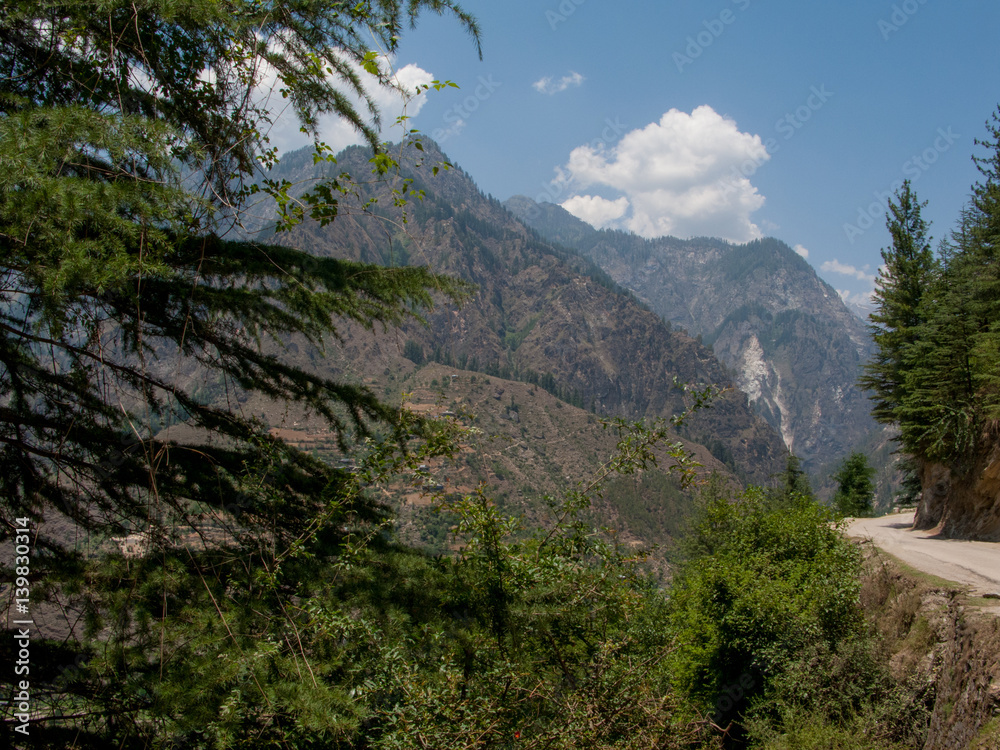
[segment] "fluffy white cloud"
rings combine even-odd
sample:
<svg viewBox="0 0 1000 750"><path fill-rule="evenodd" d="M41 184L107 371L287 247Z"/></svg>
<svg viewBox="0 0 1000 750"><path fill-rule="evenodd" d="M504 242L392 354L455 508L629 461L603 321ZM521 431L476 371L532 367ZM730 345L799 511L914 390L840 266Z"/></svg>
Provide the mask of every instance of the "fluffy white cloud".
<svg viewBox="0 0 1000 750"><path fill-rule="evenodd" d="M569 75L564 76L557 80L547 76L540 79L532 84L533 88L537 91L544 94L551 95L567 90L568 88L581 86L585 79L584 75L571 71Z"/></svg>
<svg viewBox="0 0 1000 750"><path fill-rule="evenodd" d="M430 84L434 76L413 63L396 70L394 79L399 88L380 86L375 77L360 69L358 73L381 114L383 139L399 140L404 134L403 127L395 125L397 118L404 113L409 117L415 117L426 102L426 95L412 96L418 86ZM282 153L311 144L311 138L300 131L300 125L287 102L279 95L274 70L265 71L259 86L257 101L266 104L271 110L274 122L268 133L271 143ZM360 144L365 142L354 128L335 115L324 115L319 118L319 135L335 152L350 145ZM355 97L349 97L356 108L363 116L367 111L366 105ZM383 58L380 63L384 68L392 62Z"/></svg>
<svg viewBox="0 0 1000 750"><path fill-rule="evenodd" d="M793 249L798 254L804 259L808 259L809 255L809 250L801 244L796 244Z"/></svg>
<svg viewBox="0 0 1000 750"><path fill-rule="evenodd" d="M597 228L602 228L623 216L628 209L629 205L628 198L622 197L612 201L596 196L574 196L561 204L568 212Z"/></svg>
<svg viewBox="0 0 1000 750"><path fill-rule="evenodd" d="M850 276L862 281L867 281L874 285L875 279L875 274L870 273L870 266L866 265L862 269L852 265L842 263L835 259L831 261L824 261L819 268L823 272Z"/></svg>
<svg viewBox="0 0 1000 750"><path fill-rule="evenodd" d="M760 230L751 220L751 214L763 206L765 199L749 181L748 176L770 157L760 137L739 131L736 122L720 115L707 105L702 105L689 114L672 108L659 121L628 133L613 147L585 145L573 150L563 170L570 175L577 198L591 200L567 200L563 205L580 218L590 221L581 211L602 205L584 191L597 186L599 192L615 191L626 197L630 210L613 221L614 227L630 230L642 236L714 236L737 242L743 242L763 236Z"/></svg>

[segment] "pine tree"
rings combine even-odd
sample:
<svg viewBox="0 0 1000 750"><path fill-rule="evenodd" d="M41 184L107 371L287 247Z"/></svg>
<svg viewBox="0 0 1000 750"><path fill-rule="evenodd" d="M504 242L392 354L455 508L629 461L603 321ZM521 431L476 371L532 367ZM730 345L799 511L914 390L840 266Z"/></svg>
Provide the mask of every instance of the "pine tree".
<svg viewBox="0 0 1000 750"><path fill-rule="evenodd" d="M360 721L347 694L310 666L335 640L337 608L307 610L297 595L317 591L360 557L365 540L378 539L387 515L363 484L412 458L397 449L409 434L428 435L424 425L360 387L290 365L278 355L290 336L326 347L347 325L392 326L416 317L440 298L458 300L466 288L425 268L388 268L313 256L296 248L234 239L232 231L251 201L277 200L279 229L300 220L333 221L352 182L343 174L297 197L263 173L277 158L266 137L272 118L266 95L282 96L316 144L316 160L334 161L316 132L319 114L334 113L357 129L374 149L373 172L388 175L394 161L379 142L379 115L364 70L380 85L393 85L389 63L403 29L423 11L452 14L477 39L476 21L449 0L344 4L330 0L87 0L76 2L13 0L0 13L0 506L6 535L20 517L31 524L33 606L46 590L75 600L88 621L61 645L33 641L32 686L40 701L30 737L42 747L252 747L329 746ZM337 470L281 441L238 403L246 395L285 403L324 418L344 447L379 430L397 441L368 448L364 474ZM112 538L134 532L139 555L119 554ZM426 455L449 450L449 437L435 434ZM75 542L80 531L95 541L89 557ZM163 428L179 425L187 429L165 439ZM268 77L276 80L273 93L258 87Z"/></svg>
<svg viewBox="0 0 1000 750"><path fill-rule="evenodd" d="M286 365L266 343L299 334L320 347L348 320L368 327L397 324L431 305L437 292L456 300L462 287L423 268L383 268L317 257L294 249L233 240L228 232L250 200L272 195L286 224L308 217L331 222L350 181L342 176L293 201L286 185L269 182L260 172L277 158L265 135L272 119L257 84L270 72L306 131L317 137L317 117L334 112L361 132L376 150L375 171L385 173L393 163L378 143L379 114L360 71L374 75L377 85L393 85L387 60L404 28L422 11L453 14L477 38L476 22L448 0L347 5L331 0L304 0L295 3L224 0L65 2L7 2L0 23L0 426L0 490L4 519L68 516L78 526L118 534L185 517L188 499L220 504L242 494L239 477L260 460L262 449L282 455L277 480L302 502L332 480L328 467L270 439L265 426L225 404L201 398L180 374L195 367L219 393L248 392L296 404L325 418L341 439L369 432L373 423L398 424L399 414L367 390ZM159 428L183 421L200 436L171 446L156 439ZM325 147L317 144L317 159L331 159ZM39 545L60 546L43 533Z"/></svg>
<svg viewBox="0 0 1000 750"><path fill-rule="evenodd" d="M770 492L771 499L779 505L793 505L816 500L807 475L801 467L801 461L795 454L788 454L785 471L778 475L776 484Z"/></svg>
<svg viewBox="0 0 1000 750"><path fill-rule="evenodd" d="M871 515L875 491L872 480L876 472L869 464L866 456L862 453L855 451L845 458L832 478L837 482L838 486L832 502L838 513L844 516L861 517Z"/></svg>
<svg viewBox="0 0 1000 750"><path fill-rule="evenodd" d="M1000 417L1000 256L997 251L1000 234L1000 115L994 114L992 123L986 123L990 138L975 143L988 149L987 157L973 157L984 179L972 187L972 197L949 241L942 248L941 267L919 307L922 320L917 337L904 356L905 382L896 410L905 449L919 458L946 463L959 477L974 468L979 458L988 424Z"/></svg>
<svg viewBox="0 0 1000 750"><path fill-rule="evenodd" d="M987 149L986 155L972 157L983 179L973 187L971 202L968 238L962 256L963 270L969 279L969 310L975 329L972 339L971 355L976 390L982 401L984 419L1000 420L1000 106L986 124L988 136L985 140L976 139L976 145Z"/></svg>
<svg viewBox="0 0 1000 750"><path fill-rule="evenodd" d="M899 422L899 409L905 394L908 349L917 339L925 319L921 302L938 269L930 248L929 225L921 218L921 209L927 205L919 201L907 180L890 203L886 218L892 241L891 247L882 250L883 266L877 278L874 296L875 311L871 313L869 330L876 347L875 355L865 368L865 375L859 380L862 387L870 391L873 402L873 416L882 423L894 424Z"/></svg>
<svg viewBox="0 0 1000 750"><path fill-rule="evenodd" d="M922 484L919 465L909 456L905 456L900 460L898 468L902 476L898 490L893 499L894 504L902 506L915 505L922 491Z"/></svg>
<svg viewBox="0 0 1000 750"><path fill-rule="evenodd" d="M974 327L968 313L965 281L954 262L948 262L926 296L922 305L924 320L913 343L907 348L903 359L904 383L896 412L903 449L922 461L943 462L958 471L966 468L975 451L977 426L980 422L980 405L975 392L971 354Z"/></svg>

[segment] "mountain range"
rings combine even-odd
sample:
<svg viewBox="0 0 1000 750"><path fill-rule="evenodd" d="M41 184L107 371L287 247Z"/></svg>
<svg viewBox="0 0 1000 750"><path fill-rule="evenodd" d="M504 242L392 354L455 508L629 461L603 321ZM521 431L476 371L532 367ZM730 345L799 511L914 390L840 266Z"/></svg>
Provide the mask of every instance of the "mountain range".
<svg viewBox="0 0 1000 750"><path fill-rule="evenodd" d="M455 375L478 373L503 382L519 382L547 391L568 405L606 417L669 417L685 407L685 392L677 384L712 385L724 392L711 407L687 422L680 437L704 449L702 456L743 483L769 484L783 469L790 449L811 468L825 467L875 432L864 400L853 382L868 351L864 327L800 257L776 239L738 246L712 239L649 241L621 233L599 232L555 206L514 198L505 205L479 191L470 175L451 165L432 141L421 140L421 150L406 148L396 182L373 181L340 200L337 220L325 226L309 221L274 236L264 229L256 236L301 247L318 254L392 265L420 264L475 284L475 293L462 307L440 306L427 317L428 325L409 324L388 338L347 331L343 344L311 359L312 365L361 378L373 388L390 394L424 365L444 365ZM285 155L270 178L291 182L300 193L323 177L369 172L371 152L356 146L338 155L337 164L314 163L311 149ZM395 203L401 184L411 198L404 207ZM267 227L273 217L261 216L257 228Z"/></svg>
<svg viewBox="0 0 1000 750"><path fill-rule="evenodd" d="M558 206L517 196L505 202L508 209L551 241L572 249L591 260L671 325L683 328L712 348L762 417L780 433L787 448L801 458L808 471L820 475L852 450L864 446L870 453L890 438L871 418L869 400L856 384L864 363L872 355L872 345L865 326L830 285L820 279L807 261L780 240L765 238L741 245L710 238L677 239L669 236L650 240L616 230L596 230Z"/></svg>

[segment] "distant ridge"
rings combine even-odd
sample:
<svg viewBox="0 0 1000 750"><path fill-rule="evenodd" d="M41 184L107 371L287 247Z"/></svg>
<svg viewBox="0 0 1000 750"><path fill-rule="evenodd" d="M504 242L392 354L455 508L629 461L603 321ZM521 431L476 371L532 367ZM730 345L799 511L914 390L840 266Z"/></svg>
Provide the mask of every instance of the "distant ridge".
<svg viewBox="0 0 1000 750"><path fill-rule="evenodd" d="M494 199L484 196L460 167L441 171L433 177L428 166L415 169L407 160L399 177L414 180L408 188L424 192L424 198L409 203L405 224L384 183L364 187L361 201L378 194L381 219L359 214L346 200L338 219L327 227L307 222L275 238L322 254L388 264L423 264L478 285L476 296L461 309L440 309L430 314L429 327L407 326L399 350L471 371L535 383L578 405L605 415L629 417L668 416L683 408L684 397L673 381L731 386L730 376L711 351L692 337L671 328L591 260L541 238ZM698 415L683 432L684 437L705 446L743 480L763 485L784 468L786 451L779 436L752 411L744 394L731 388L713 408ZM293 154L285 157L272 177L297 182L312 178L329 165L317 165ZM339 155L335 170L363 176L370 168L368 151L353 147ZM434 144L424 139L421 158L426 165L446 160ZM347 346L350 358L362 362L369 352Z"/></svg>
<svg viewBox="0 0 1000 750"><path fill-rule="evenodd" d="M872 352L864 322L792 247L769 237L738 246L715 238L680 239L667 237L649 240L616 230L596 230L558 206L517 196L504 203L509 210L550 240L571 248L593 261L670 324L682 327L711 347L762 416L781 433L788 448L802 458L807 469L821 478L838 459L859 446L871 449L884 441L883 430L870 418L870 403L856 383L861 367Z"/></svg>

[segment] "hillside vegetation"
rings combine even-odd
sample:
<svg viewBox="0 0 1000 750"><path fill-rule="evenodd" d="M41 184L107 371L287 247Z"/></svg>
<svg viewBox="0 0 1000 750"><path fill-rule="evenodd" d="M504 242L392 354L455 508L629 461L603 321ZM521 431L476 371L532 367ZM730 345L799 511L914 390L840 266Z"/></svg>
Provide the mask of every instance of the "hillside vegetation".
<svg viewBox="0 0 1000 750"><path fill-rule="evenodd" d="M941 634L964 625L952 597L920 590L897 598L891 574L866 587L863 548L844 537L775 431L759 418L710 350L648 309L591 260L543 240L488 197L426 140L382 145L375 90L390 86L400 37L424 13L447 14L479 43L476 19L448 0L347 4L330 0L52 3L14 0L0 17L0 302L0 556L8 636L0 641L3 743L15 747L228 750L313 748L326 750L836 748L888 750L995 740L996 725L982 709L993 678L988 657L966 658L981 642L956 635L957 650L937 649ZM262 71L273 72L274 87L316 145L277 163L267 135L273 118L256 97ZM993 323L981 324L969 346L974 401L993 419ZM320 140L319 117L335 114L368 143L336 156ZM746 319L772 317L768 347L811 325L797 315L746 308ZM970 213L971 263L991 248ZM994 298L965 271L976 315ZM966 454L939 453L933 440L921 457L941 461ZM899 330L883 305L885 333Z"/></svg>
<svg viewBox="0 0 1000 750"><path fill-rule="evenodd" d="M391 265L425 266L475 285L475 294L462 306L443 306L427 315L428 326L403 325L398 352L462 369L537 385L569 402L603 416L642 417L670 416L684 407L677 383L714 385L726 391L712 410L693 416L681 435L708 447L742 481L765 483L783 468L786 451L776 433L756 415L712 352L684 333L671 329L586 259L542 240L495 201L481 194L470 177L455 167L432 176L428 168L446 158L431 142L421 140L421 149L405 148L399 180L409 180L408 189L424 193L404 211L390 208L391 184L374 185L355 200L341 200L343 215L329 226L307 221L275 239L309 249L318 255ZM303 190L325 173L343 169L364 170L371 153L356 147L340 155L336 168L315 164L306 153L291 154L272 177L295 183ZM338 367L341 358L362 362L375 353L368 340L356 339L330 359L330 367ZM357 207L373 197L380 198L378 218L359 211Z"/></svg>

